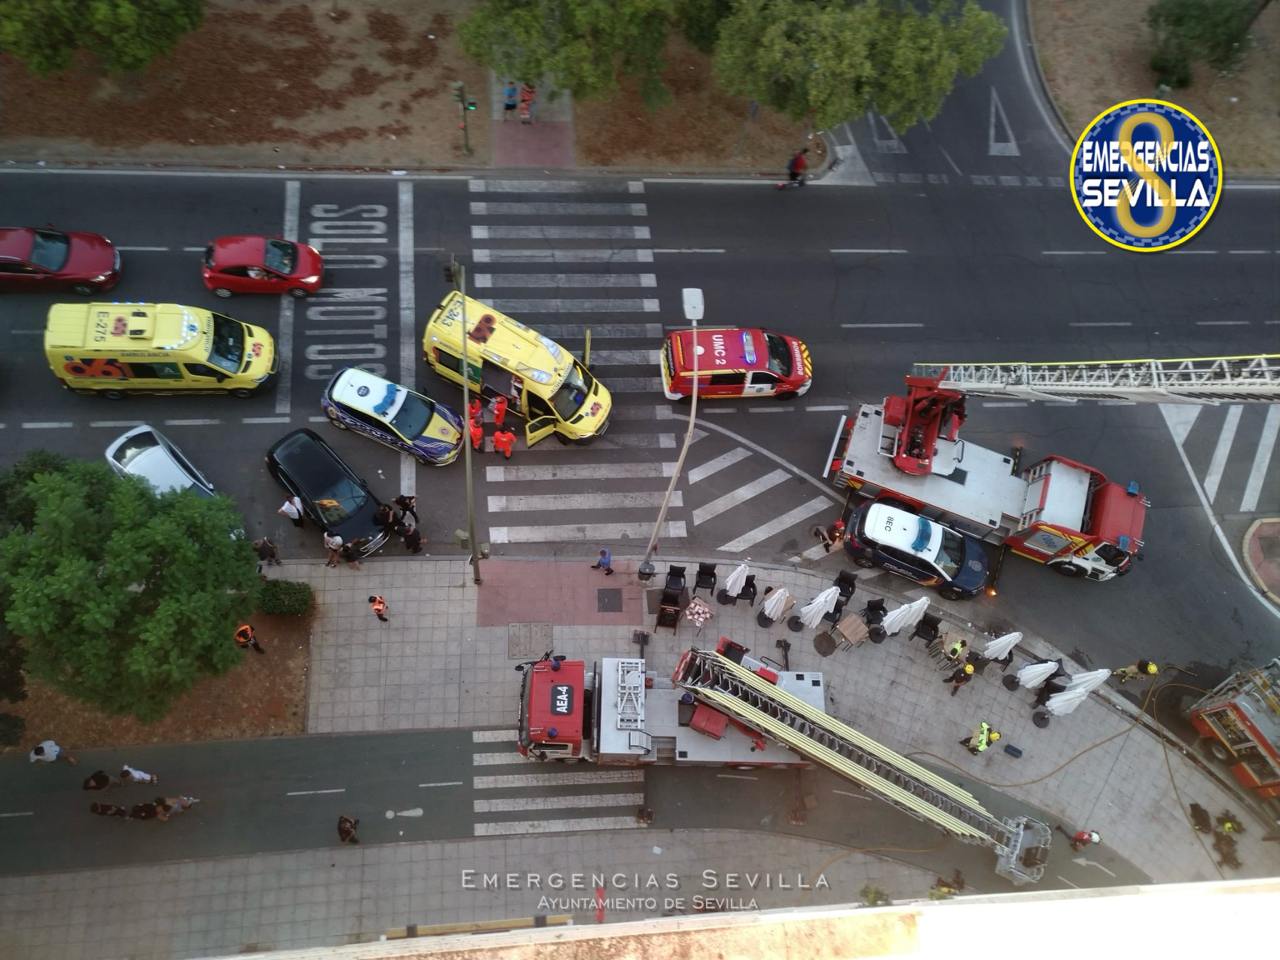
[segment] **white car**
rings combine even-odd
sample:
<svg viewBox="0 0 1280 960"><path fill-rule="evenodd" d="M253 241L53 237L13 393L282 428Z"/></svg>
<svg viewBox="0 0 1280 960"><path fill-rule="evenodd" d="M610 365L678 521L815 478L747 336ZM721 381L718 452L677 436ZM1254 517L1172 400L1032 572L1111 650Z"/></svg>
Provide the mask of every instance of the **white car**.
<svg viewBox="0 0 1280 960"><path fill-rule="evenodd" d="M179 449L153 427L144 424L129 430L110 444L104 453L108 462L116 474L138 476L148 481L158 494L174 491L189 490L201 496L212 497L216 492L211 482L183 455Z"/></svg>

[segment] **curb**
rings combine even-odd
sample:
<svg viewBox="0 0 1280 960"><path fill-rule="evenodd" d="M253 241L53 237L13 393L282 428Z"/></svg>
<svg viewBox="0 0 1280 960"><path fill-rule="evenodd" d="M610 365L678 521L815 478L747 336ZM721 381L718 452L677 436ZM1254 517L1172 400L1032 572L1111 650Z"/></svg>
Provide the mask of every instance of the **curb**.
<svg viewBox="0 0 1280 960"><path fill-rule="evenodd" d="M1031 0L1021 0L1028 36L1024 38L1024 44L1030 53L1041 95L1052 111L1059 125L1061 134L1069 145L1073 145L1077 138L1072 136L1063 114L1049 88L1035 41L1035 23L1031 7Z"/></svg>
<svg viewBox="0 0 1280 960"><path fill-rule="evenodd" d="M1240 550L1245 566L1259 591L1273 603L1280 606L1280 597L1268 587L1264 579L1254 565L1248 546L1260 527L1265 524L1280 524L1280 517L1258 518L1251 524L1242 538Z"/></svg>

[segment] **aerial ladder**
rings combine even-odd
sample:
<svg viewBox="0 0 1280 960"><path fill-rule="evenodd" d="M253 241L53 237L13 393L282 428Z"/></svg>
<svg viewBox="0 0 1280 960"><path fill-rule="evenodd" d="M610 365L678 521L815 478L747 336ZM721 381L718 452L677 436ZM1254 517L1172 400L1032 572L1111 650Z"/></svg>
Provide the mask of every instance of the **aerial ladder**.
<svg viewBox="0 0 1280 960"><path fill-rule="evenodd" d="M906 813L939 828L963 842L986 846L997 854L996 872L1017 886L1038 881L1043 875L1051 839L1049 826L1029 817L1000 817L991 813L969 792L878 743L717 652L692 649L684 654L671 680L699 700L858 785Z"/></svg>
<svg viewBox="0 0 1280 960"><path fill-rule="evenodd" d="M940 378L938 388L972 395L1069 402L1084 400L1209 404L1280 401L1280 354L1224 357L1070 362L1060 363L914 363L913 376Z"/></svg>

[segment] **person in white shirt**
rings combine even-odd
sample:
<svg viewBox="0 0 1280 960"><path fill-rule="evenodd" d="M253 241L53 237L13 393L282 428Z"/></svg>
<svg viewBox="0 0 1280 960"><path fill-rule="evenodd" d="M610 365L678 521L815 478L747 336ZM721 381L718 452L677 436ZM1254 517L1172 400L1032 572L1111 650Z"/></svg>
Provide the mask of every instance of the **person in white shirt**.
<svg viewBox="0 0 1280 960"><path fill-rule="evenodd" d="M153 784L158 783L158 776L140 770L126 764L122 766L120 778L124 783L142 783Z"/></svg>
<svg viewBox="0 0 1280 960"><path fill-rule="evenodd" d="M29 754L29 762L34 763L38 762L51 763L61 759L72 765L76 765L79 761L69 753L65 751L53 740L46 740L35 746Z"/></svg>
<svg viewBox="0 0 1280 960"><path fill-rule="evenodd" d="M296 495L287 499L276 512L289 518L296 528L304 528L304 515L302 502Z"/></svg>
<svg viewBox="0 0 1280 960"><path fill-rule="evenodd" d="M325 548L329 551L326 567L336 567L344 544L342 537L326 531L323 539Z"/></svg>

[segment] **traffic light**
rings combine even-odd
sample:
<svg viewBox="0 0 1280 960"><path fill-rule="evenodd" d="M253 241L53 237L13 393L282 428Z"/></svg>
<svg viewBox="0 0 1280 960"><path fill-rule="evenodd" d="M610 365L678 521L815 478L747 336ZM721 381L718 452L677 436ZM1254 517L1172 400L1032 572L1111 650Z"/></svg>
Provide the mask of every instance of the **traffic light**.
<svg viewBox="0 0 1280 960"><path fill-rule="evenodd" d="M451 83L453 94L453 97L456 102L463 103L465 98L465 84L461 81L455 81Z"/></svg>
<svg viewBox="0 0 1280 960"><path fill-rule="evenodd" d="M470 110L473 111L477 109L477 101L469 99L466 102L465 106L466 110Z"/></svg>

